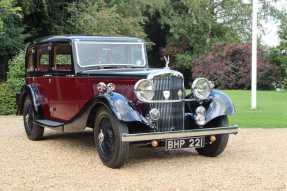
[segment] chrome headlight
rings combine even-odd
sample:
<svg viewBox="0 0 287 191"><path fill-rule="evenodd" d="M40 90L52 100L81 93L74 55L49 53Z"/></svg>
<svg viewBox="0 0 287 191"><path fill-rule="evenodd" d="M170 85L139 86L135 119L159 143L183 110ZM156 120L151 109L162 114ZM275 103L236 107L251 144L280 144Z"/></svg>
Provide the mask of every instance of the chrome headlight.
<svg viewBox="0 0 287 191"><path fill-rule="evenodd" d="M207 79L203 78L196 78L193 83L192 86L193 95L197 98L203 100L203 99L207 99L209 96L211 92L212 86L212 85Z"/></svg>
<svg viewBox="0 0 287 191"><path fill-rule="evenodd" d="M146 79L142 79L137 82L134 87L135 93L136 95L139 100L144 102L152 100L154 96L153 83L151 80Z"/></svg>

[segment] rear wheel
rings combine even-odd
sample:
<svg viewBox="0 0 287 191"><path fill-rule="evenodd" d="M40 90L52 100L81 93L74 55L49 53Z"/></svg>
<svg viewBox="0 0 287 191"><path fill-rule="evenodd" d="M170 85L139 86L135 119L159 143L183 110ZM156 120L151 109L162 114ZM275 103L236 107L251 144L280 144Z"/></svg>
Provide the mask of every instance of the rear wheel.
<svg viewBox="0 0 287 191"><path fill-rule="evenodd" d="M129 149L129 143L123 142L121 138L123 133L128 133L128 129L127 126L118 121L111 113L108 109L102 107L97 113L95 121L94 132L94 139L96 146L96 148L100 158L105 165L111 168L120 168L124 164L128 157Z"/></svg>
<svg viewBox="0 0 287 191"><path fill-rule="evenodd" d="M43 137L44 129L44 128L36 124L35 125L36 115L32 102L32 101L30 97L27 97L25 100L23 110L23 115L24 125L27 137L31 140L33 140L33 141L41 139Z"/></svg>
<svg viewBox="0 0 287 191"><path fill-rule="evenodd" d="M196 149L199 154L202 155L210 157L215 157L219 155L224 151L226 147L228 142L229 136L228 134L224 134L220 135L215 135L216 140L213 142L207 143L207 145L205 147ZM213 127L227 127L228 125L228 118L226 117L224 117L219 120L215 122ZM205 139L208 141L209 140L209 136Z"/></svg>

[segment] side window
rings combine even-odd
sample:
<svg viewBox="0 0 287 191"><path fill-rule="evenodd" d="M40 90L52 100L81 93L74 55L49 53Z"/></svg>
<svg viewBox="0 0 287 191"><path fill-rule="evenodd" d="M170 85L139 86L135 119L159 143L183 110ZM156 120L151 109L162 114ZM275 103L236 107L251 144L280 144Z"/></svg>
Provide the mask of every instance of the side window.
<svg viewBox="0 0 287 191"><path fill-rule="evenodd" d="M27 72L33 72L34 70L34 53L35 51L33 47L31 49L30 47L27 51L27 58L26 63L27 61L26 65L27 63L26 67L27 65Z"/></svg>
<svg viewBox="0 0 287 191"><path fill-rule="evenodd" d="M44 72L48 72L49 70L49 58L50 60L49 53L49 45L42 45L38 47L37 52L37 60L36 71Z"/></svg>
<svg viewBox="0 0 287 191"><path fill-rule="evenodd" d="M65 72L69 72L73 71L72 60L72 51L71 46L67 43L58 43L60 44L55 44L54 47L53 51L54 53L53 71Z"/></svg>

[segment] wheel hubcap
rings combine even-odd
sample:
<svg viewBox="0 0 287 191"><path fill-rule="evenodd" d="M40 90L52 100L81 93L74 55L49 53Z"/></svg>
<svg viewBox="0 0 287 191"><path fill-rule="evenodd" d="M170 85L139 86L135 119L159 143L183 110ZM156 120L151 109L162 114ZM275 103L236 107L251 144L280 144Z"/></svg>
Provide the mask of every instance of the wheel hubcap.
<svg viewBox="0 0 287 191"><path fill-rule="evenodd" d="M28 112L25 117L25 121L27 125L29 124L29 120L30 116Z"/></svg>
<svg viewBox="0 0 287 191"><path fill-rule="evenodd" d="M25 115L24 116L24 120L25 128L27 133L30 134L33 128L34 118L33 111L31 107L29 107Z"/></svg>
<svg viewBox="0 0 287 191"><path fill-rule="evenodd" d="M114 135L111 122L110 121L108 118L103 118L101 122L99 127L100 127L99 133L97 138L98 140L99 147L101 152L104 157L108 159L111 157L114 150Z"/></svg>
<svg viewBox="0 0 287 191"><path fill-rule="evenodd" d="M99 134L98 137L99 144L102 145L104 140L104 135L102 129L101 129Z"/></svg>

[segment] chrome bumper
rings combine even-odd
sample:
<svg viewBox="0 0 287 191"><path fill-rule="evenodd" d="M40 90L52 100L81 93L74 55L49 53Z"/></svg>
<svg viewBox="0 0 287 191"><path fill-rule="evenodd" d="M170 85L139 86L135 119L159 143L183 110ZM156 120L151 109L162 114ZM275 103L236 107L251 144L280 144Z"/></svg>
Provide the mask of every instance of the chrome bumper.
<svg viewBox="0 0 287 191"><path fill-rule="evenodd" d="M156 140L167 139L178 138L189 137L204 136L222 134L237 134L238 132L238 126L236 125L232 125L234 126L224 127L208 128L202 129L186 130L182 131L162 132L145 133L133 134L123 134L122 139L123 142L134 142L143 141Z"/></svg>

